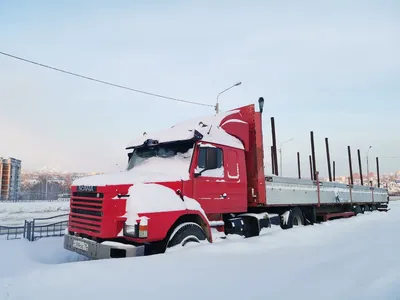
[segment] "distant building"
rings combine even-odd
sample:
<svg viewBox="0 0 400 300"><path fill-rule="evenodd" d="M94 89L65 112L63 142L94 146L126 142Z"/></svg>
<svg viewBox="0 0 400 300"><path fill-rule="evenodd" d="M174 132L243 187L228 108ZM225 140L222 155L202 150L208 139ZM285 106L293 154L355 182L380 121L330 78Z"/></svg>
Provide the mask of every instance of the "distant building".
<svg viewBox="0 0 400 300"><path fill-rule="evenodd" d="M1 177L0 186L0 200L17 200L19 195L21 183L21 160L16 159L11 157L6 159L0 157L0 179Z"/></svg>

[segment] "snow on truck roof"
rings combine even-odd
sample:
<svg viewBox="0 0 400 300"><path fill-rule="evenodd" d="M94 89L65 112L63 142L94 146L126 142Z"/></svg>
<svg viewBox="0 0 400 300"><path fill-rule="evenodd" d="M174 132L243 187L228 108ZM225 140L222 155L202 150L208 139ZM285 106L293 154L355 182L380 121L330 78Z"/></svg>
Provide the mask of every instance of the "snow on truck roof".
<svg viewBox="0 0 400 300"><path fill-rule="evenodd" d="M183 140L188 140L194 137L194 131L197 131L203 135L202 141L224 145L240 149L245 149L241 141L228 133L220 127L223 119L228 116L239 112L239 110L234 110L216 115L197 118L189 120L176 124L170 128L163 130L154 132L146 133L130 142L127 146L127 149L140 146L148 139L156 140L160 143ZM230 119L223 123L233 122L244 123L244 121L237 119Z"/></svg>

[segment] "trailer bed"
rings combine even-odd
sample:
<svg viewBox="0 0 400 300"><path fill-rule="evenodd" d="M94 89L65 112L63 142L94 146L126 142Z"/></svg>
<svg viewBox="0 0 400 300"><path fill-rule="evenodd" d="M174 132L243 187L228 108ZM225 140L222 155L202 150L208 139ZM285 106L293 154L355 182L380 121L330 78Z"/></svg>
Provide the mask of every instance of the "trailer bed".
<svg viewBox="0 0 400 300"><path fill-rule="evenodd" d="M319 198L318 195L318 186L317 181L306 179L302 179L274 176L266 176L266 195L267 199L266 206L282 206L305 205L326 205L355 204L359 204L388 203L388 193L386 189L374 187L357 185L350 186L346 184L335 182L319 182Z"/></svg>

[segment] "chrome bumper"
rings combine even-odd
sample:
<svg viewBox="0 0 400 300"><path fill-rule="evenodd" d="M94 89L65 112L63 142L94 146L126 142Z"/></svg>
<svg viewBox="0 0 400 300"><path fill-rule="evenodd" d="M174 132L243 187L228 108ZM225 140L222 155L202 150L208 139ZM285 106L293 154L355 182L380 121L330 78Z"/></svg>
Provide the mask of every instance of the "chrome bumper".
<svg viewBox="0 0 400 300"><path fill-rule="evenodd" d="M99 243L88 239L82 238L67 234L65 234L64 239L64 248L82 255L87 257L93 260L111 258L118 258L129 257L144 256L144 245L142 246L127 245L125 244L114 242L107 242Z"/></svg>

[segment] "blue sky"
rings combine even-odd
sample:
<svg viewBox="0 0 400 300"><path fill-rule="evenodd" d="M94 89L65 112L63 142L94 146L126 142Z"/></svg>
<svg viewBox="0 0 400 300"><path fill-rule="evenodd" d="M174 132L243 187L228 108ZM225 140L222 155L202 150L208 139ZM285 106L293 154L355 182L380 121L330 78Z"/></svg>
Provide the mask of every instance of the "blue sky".
<svg viewBox="0 0 400 300"><path fill-rule="evenodd" d="M371 144L370 160L379 155L383 173L400 169L400 160L386 157L400 157L400 139L398 123L400 91L400 3L396 1L338 1L168 1L120 1L112 3L108 1L18 1L0 2L0 50L82 74L144 90L189 100L213 104L219 92L237 81L244 84L220 96L221 109L225 110L256 102L261 95L266 99L264 132L266 146L271 144L269 117L275 116L278 143L293 137L293 141L284 145L283 167L284 175L296 175L296 152L300 151L303 158L303 173L308 169L307 157L310 152L309 131L314 131L316 141L317 167L326 176L324 138L329 136L332 159L337 160L337 174L347 174L347 146L351 144L356 171L356 150L360 148L363 155ZM130 92L72 77L0 56L0 126L2 133L0 156L12 156L22 159L24 169L36 169L44 166L71 171L116 171L126 164L125 144L144 131L158 130L185 119L214 113L212 108L188 105Z"/></svg>

